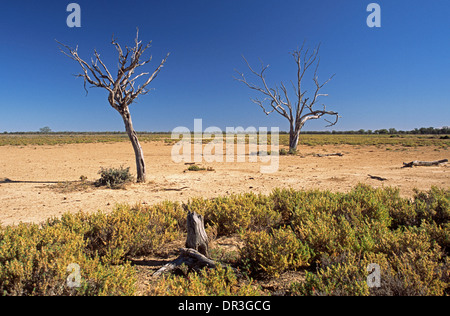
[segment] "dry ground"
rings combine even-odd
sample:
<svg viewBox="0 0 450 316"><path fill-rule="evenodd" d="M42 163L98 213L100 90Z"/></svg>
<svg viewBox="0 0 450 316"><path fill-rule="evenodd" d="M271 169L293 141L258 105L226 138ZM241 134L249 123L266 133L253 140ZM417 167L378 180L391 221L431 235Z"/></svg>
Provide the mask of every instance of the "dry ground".
<svg viewBox="0 0 450 316"><path fill-rule="evenodd" d="M82 175L93 181L99 178L98 170L103 167L131 166L131 171L135 173L134 156L131 145L127 142L117 143L72 144L48 146L0 146L0 224L5 225L16 224L20 222L40 222L52 216L58 216L66 212L93 212L99 210L109 211L118 203L144 203L153 204L164 200L185 201L192 197L202 197L206 198L246 192L270 193L274 187L301 189L328 189L334 191L347 191L359 182L376 186L392 186L400 188L403 196L412 196L414 187L426 191L433 185L446 188L450 187L449 166L401 168L403 162L418 160L428 161L449 158L449 150L431 146L413 148L377 146L328 145L315 147L299 146L299 156L280 156L280 164L279 171L273 174L260 174L260 163L250 163L247 156L246 163L202 163L202 167L212 167L215 171L186 172L187 166L182 163L174 163L171 158L172 147L162 142L149 142L142 144L147 164L148 184L132 184L125 190L115 190L90 187L84 190L68 192L64 190L65 182L75 183ZM343 152L344 157L317 157L313 154ZM383 182L369 178L368 174L389 179Z"/></svg>

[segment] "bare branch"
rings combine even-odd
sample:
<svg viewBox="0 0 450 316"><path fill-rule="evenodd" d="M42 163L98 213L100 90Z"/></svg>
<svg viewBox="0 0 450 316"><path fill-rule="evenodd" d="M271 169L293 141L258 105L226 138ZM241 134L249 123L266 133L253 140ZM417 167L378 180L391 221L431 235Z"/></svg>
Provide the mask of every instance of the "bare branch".
<svg viewBox="0 0 450 316"><path fill-rule="evenodd" d="M57 41L60 46L61 52L70 58L78 62L82 69L82 73L75 75L84 79L84 86L86 91L86 83L90 83L93 87L104 88L109 92L108 100L111 106L122 113L126 107L132 104L139 95L144 95L149 92L148 85L154 80L161 70L166 62L169 54L165 57L153 73L145 72L135 75L135 72L137 68L151 62L152 56L142 61L141 58L147 49L151 47L151 42L145 45L139 39L139 29L137 29L136 36L133 47L126 46L125 49L117 42L113 35L111 43L116 49L118 53L118 70L116 78L114 78L106 65L102 60L98 52L94 49L94 56L89 64L78 56L78 47L74 49ZM150 75L141 85L136 86L137 79Z"/></svg>
<svg viewBox="0 0 450 316"><path fill-rule="evenodd" d="M256 91L264 96L264 100L254 99L250 99L256 104L261 107L266 115L276 112L286 118L290 124L290 144L291 148L297 147L298 136L302 127L308 120L321 118L326 115L335 116L335 121L324 120L330 124L327 127L334 125L338 122L339 116L337 112L331 111L327 111L324 106L323 110L316 110L315 107L317 102L320 97L328 96L328 94L321 93L321 89L334 77L334 75L321 84L318 78L318 70L320 63L319 53L320 47L320 43L312 52L309 48L305 50L305 42L300 48L291 53L297 66L297 83L291 82L296 98L295 109L285 85L282 81L280 86L269 87L266 81L265 72L269 66L265 66L261 61L261 70L257 71L251 66L244 56L242 56L250 72L257 78L261 85L249 82L243 73L236 71L240 76L234 79L243 83L252 90ZM307 91L303 90L302 83L306 72L315 64L313 79L316 88L310 97L306 97ZM264 105L265 101L269 103L272 109L268 111Z"/></svg>
<svg viewBox="0 0 450 316"><path fill-rule="evenodd" d="M254 75L258 77L262 84L262 87L258 86L255 84L248 82L244 74L239 72L240 71L235 70L240 76L240 78L235 78L235 80L243 83L251 89L259 92L266 96L265 101L269 101L271 106L273 110L268 112L263 105L258 99L256 103L252 98L252 101L260 106L263 110L266 115L274 112L275 111L289 120L291 118L287 111L285 107L291 112L291 105L288 99L284 100L280 94L278 87L272 88L268 87L265 77L264 72L268 69L269 65L266 66L265 67L261 60L261 70L258 72L253 69L244 56L242 56L247 65L249 69ZM285 86L282 84L283 88Z"/></svg>

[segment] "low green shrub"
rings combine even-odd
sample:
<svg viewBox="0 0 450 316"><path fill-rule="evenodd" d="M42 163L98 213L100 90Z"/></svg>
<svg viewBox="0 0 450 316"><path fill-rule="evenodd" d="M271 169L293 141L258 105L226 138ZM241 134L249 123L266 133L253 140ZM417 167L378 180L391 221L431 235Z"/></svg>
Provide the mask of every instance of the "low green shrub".
<svg viewBox="0 0 450 316"><path fill-rule="evenodd" d="M191 273L186 276L163 276L154 287L150 288L148 295L165 296L260 296L265 294L260 287L255 285L251 279L240 280L230 267L225 268L220 266L216 269L204 269L199 272Z"/></svg>
<svg viewBox="0 0 450 316"><path fill-rule="evenodd" d="M450 190L434 188L426 192L416 192L412 199L401 198L398 189L386 188L377 189L359 184L347 193L334 193L327 191L296 191L291 189L275 190L268 196L251 193L208 199L193 199L187 203L187 208L204 216L207 233L219 236L233 236L241 246L229 261L239 266L256 278L276 277L286 271L308 268L305 282L291 284L291 294L300 295L450 295L450 261L448 257L450 246ZM85 213L65 214L59 218L52 219L41 225L21 224L15 227L0 227L0 295L130 295L135 293L136 273L127 258L155 253L171 241L186 237L186 213L179 203L165 202L153 206L143 205L119 205L109 214L98 212L89 215ZM244 295L256 289L227 271L205 270L182 277L167 277L149 292L160 295L168 287L172 294L192 292L207 295ZM381 269L381 288L369 288L366 281L368 263L377 263ZM80 265L81 281L80 288L67 287L68 267L72 262ZM228 257L221 252L219 257Z"/></svg>
<svg viewBox="0 0 450 316"><path fill-rule="evenodd" d="M81 235L86 242L86 252L90 254L99 256L104 263L113 264L119 264L123 263L127 256L133 256L151 253L157 250L165 243L171 241L180 236L178 228L177 221L173 216L176 212L168 213L165 212L166 209L163 204L159 208L145 207L138 205L132 207L125 205L118 205L111 213L107 214L100 212L88 215L83 213L63 215L60 220L53 220L49 222L49 226L61 226L76 232Z"/></svg>
<svg viewBox="0 0 450 316"><path fill-rule="evenodd" d="M259 195L252 193L245 194L228 196L229 197L219 197L211 200L195 199L189 202L188 206L191 211L195 211L200 214L204 215L206 225L216 226L218 236L227 236L237 233L241 230L264 230L279 225L281 218L279 214L271 208L272 203L267 196Z"/></svg>
<svg viewBox="0 0 450 316"><path fill-rule="evenodd" d="M306 245L299 241L294 233L289 229L277 229L270 232L263 231L257 232L250 232L242 233L241 237L244 241L244 245L241 250L241 260L248 271L252 274L276 277L281 273L288 270L295 270L301 267L307 267L311 254L311 249Z"/></svg>
<svg viewBox="0 0 450 316"><path fill-rule="evenodd" d="M36 295L41 296L46 295L132 295L135 290L134 285L135 281L133 268L128 264L121 266L104 265L97 256L91 257L85 253L86 242L81 235L60 226L39 227L39 225L21 224L16 227L8 227L0 232L0 295ZM67 285L67 279L70 273L66 269L73 263L79 264L81 277L80 287L72 288Z"/></svg>
<svg viewBox="0 0 450 316"><path fill-rule="evenodd" d="M192 165L190 166L189 166L187 170L190 171L198 171L207 170L204 168L202 168L197 165Z"/></svg>
<svg viewBox="0 0 450 316"><path fill-rule="evenodd" d="M99 186L106 186L113 189L122 188L127 183L132 182L134 178L130 171L130 167L124 168L122 165L118 168L103 168L102 166L99 172L101 178L97 180L96 185Z"/></svg>
<svg viewBox="0 0 450 316"><path fill-rule="evenodd" d="M290 290L292 295L323 296L365 296L369 295L369 290L366 279L367 271L366 273L364 263L360 260L359 256L352 253L341 253L343 254L332 256L323 256L321 267L314 273L307 271L306 275L306 279L303 283L293 282Z"/></svg>

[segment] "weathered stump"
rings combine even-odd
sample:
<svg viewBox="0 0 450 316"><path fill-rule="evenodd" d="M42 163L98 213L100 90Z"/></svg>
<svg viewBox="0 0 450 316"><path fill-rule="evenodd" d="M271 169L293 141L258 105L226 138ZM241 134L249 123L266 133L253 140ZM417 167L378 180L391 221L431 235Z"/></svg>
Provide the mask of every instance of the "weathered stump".
<svg viewBox="0 0 450 316"><path fill-rule="evenodd" d="M186 248L191 248L196 250L200 253L207 257L209 257L208 237L205 231L204 224L204 218L200 215L195 212L188 211L187 220L187 233Z"/></svg>
<svg viewBox="0 0 450 316"><path fill-rule="evenodd" d="M204 217L194 212L190 212L184 204L183 207L188 213L187 218L187 231L186 248L181 248L179 257L165 265L153 274L154 277L158 277L164 273L169 272L184 264L192 270L199 270L205 267L211 268L215 268L221 263L216 263L215 261L208 258L209 254L208 238L204 226Z"/></svg>

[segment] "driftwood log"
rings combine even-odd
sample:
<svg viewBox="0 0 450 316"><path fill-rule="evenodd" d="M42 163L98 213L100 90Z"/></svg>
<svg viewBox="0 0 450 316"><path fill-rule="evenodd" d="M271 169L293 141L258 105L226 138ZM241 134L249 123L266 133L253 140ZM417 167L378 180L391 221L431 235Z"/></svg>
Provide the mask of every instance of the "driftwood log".
<svg viewBox="0 0 450 316"><path fill-rule="evenodd" d="M324 157L335 156L339 156L341 157L345 154L339 153L331 153L329 154L316 154L317 157Z"/></svg>
<svg viewBox="0 0 450 316"><path fill-rule="evenodd" d="M428 161L414 161L407 163L403 163L403 167L402 168L410 167L411 168L414 166L434 166L444 164L448 162L448 159L441 159L443 160L432 161L426 162Z"/></svg>
<svg viewBox="0 0 450 316"><path fill-rule="evenodd" d="M186 248L181 248L179 257L165 265L153 274L153 277L159 277L164 273L172 271L183 264L187 266L192 270L199 270L205 267L212 268L216 268L217 266L222 264L208 258L209 254L209 242L204 226L204 217L194 212L190 212L184 204L183 208L188 211L187 220L187 231Z"/></svg>

